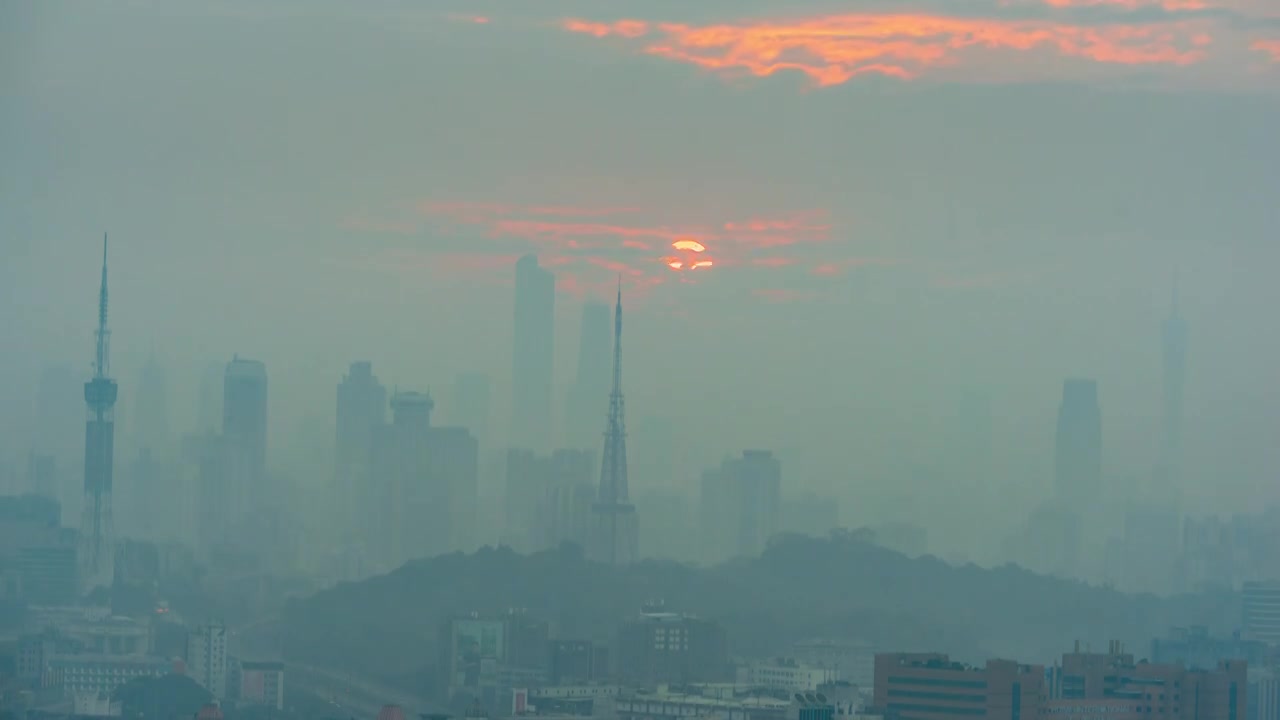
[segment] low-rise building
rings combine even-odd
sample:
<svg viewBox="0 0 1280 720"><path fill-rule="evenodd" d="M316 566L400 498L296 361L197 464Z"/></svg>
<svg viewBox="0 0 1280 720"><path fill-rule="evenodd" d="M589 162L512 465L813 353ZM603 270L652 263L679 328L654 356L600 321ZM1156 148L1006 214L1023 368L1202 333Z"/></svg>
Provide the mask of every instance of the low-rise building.
<svg viewBox="0 0 1280 720"><path fill-rule="evenodd" d="M792 658L778 658L769 660L752 662L738 667L737 678L738 684L754 688L792 693L800 693L816 691L822 684L838 681L838 674L834 667L826 667L803 664Z"/></svg>
<svg viewBox="0 0 1280 720"><path fill-rule="evenodd" d="M1026 665L1006 660L989 660L983 668L951 661L945 654L913 654L896 653L876 655L874 705L877 711L904 720L955 720L959 717L983 718L987 720L1036 720L1048 696L1044 666Z"/></svg>

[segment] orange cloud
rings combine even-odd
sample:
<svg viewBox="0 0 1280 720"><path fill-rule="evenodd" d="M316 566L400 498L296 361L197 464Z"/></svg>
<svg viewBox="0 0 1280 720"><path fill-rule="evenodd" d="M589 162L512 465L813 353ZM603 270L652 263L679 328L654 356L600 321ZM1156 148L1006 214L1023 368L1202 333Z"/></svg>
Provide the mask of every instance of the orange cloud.
<svg viewBox="0 0 1280 720"><path fill-rule="evenodd" d="M1251 50L1268 55L1272 63L1280 63L1280 39L1264 39L1255 41L1250 46Z"/></svg>
<svg viewBox="0 0 1280 720"><path fill-rule="evenodd" d="M760 20L700 26L680 23L655 24L626 20L608 24L576 19L564 20L562 29L599 37L613 36L642 41L644 53L724 73L745 73L763 78L784 71L800 72L818 87L838 85L867 74L909 79L948 70L964 64L999 63L1004 74L1010 69L1005 55L1036 52L1089 65L1122 66L1187 66L1204 60L1210 27L1205 20L1187 19L1162 23L1082 25L1039 19L994 19L921 14L852 13L790 20ZM1026 63L1012 68L1037 79L1053 71L1043 63ZM1046 0L1052 4L1069 5L1104 0ZM1198 0L1166 0L1183 6ZM1142 0L1109 0L1114 4Z"/></svg>
<svg viewBox="0 0 1280 720"><path fill-rule="evenodd" d="M561 288L572 293L584 288L603 288L602 283L619 273L633 286L659 285L667 278L689 283L688 272L701 275L711 268L725 267L764 270L798 264L801 259L787 256L788 248L811 247L829 240L831 227L825 212L811 211L776 217L763 217L710 224L662 224L643 222L647 214L630 207L579 208L567 206L488 203L426 202L416 205L420 215L457 242L463 242L453 226L472 226L496 243L493 248L512 248L500 241L513 239L530 244L559 275L575 277ZM476 253L485 253L484 247L476 247ZM756 256L767 249L769 256Z"/></svg>

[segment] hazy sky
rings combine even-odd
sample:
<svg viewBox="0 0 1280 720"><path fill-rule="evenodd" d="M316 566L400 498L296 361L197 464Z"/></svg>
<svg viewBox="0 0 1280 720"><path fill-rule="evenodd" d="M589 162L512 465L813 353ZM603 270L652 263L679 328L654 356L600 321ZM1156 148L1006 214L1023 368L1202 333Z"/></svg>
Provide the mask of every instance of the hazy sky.
<svg viewBox="0 0 1280 720"><path fill-rule="evenodd" d="M969 422L957 412L971 394L990 395L997 471L990 484L1020 507L1048 491L1054 416L1065 376L1100 380L1108 477L1147 482L1159 419L1159 329L1177 275L1190 328L1187 451L1201 494L1227 509L1274 488L1280 456L1280 285L1280 7L1272 0L795 0L215 2L138 1L0 3L0 331L5 339L0 457L14 465L30 442L26 419L39 369L51 363L89 369L101 231L111 231L113 353L124 406L150 352L168 368L177 425L193 424L199 372L236 351L268 363L275 462L286 466L301 426L329 433L336 384L351 359L371 359L384 384L444 391L458 371L489 371L504 405L509 385L514 257L533 250L558 273L557 376L566 386L574 371L580 298L607 291L621 272L627 301L626 385L631 420L670 420L691 476L726 452L766 446L784 453L786 481L840 494L846 519L946 511L948 453ZM670 258L715 262L692 272L669 269ZM670 250L679 238L702 243L702 257ZM633 489L688 481L634 477Z"/></svg>

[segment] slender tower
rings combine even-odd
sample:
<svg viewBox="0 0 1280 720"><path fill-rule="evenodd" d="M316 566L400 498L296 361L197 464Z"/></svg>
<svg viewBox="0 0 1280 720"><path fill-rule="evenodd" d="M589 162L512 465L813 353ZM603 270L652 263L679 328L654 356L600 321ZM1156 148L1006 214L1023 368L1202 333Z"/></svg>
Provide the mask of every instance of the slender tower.
<svg viewBox="0 0 1280 720"><path fill-rule="evenodd" d="M1183 396L1188 335L1187 325L1180 313L1177 284L1174 286L1170 314L1163 327L1163 413L1160 466L1168 482L1177 482L1181 461L1183 413Z"/></svg>
<svg viewBox="0 0 1280 720"><path fill-rule="evenodd" d="M113 574L113 534L111 496L112 489L114 433L114 408L117 397L117 383L109 377L109 351L107 263L107 238L104 232L103 261L99 302L98 324L93 378L83 386L87 409L84 495L80 535L79 560L82 584L87 591L101 585L110 585Z"/></svg>
<svg viewBox="0 0 1280 720"><path fill-rule="evenodd" d="M624 398L622 390L621 348L622 322L621 288L619 283L615 315L615 331L613 381L606 427L598 498L593 507L593 536L589 550L590 557L596 561L613 565L626 565L636 561L638 553L638 524L635 508L628 500L628 489Z"/></svg>

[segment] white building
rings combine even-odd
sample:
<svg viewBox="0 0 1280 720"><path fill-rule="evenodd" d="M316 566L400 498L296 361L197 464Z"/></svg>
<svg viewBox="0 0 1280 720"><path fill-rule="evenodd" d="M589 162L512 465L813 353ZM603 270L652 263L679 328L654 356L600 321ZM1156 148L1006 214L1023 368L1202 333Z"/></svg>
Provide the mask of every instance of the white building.
<svg viewBox="0 0 1280 720"><path fill-rule="evenodd" d="M792 693L815 691L820 685L838 680L838 673L834 667L802 664L793 659L785 658L766 660L739 666L737 673L737 684L763 689L782 690Z"/></svg>
<svg viewBox="0 0 1280 720"><path fill-rule="evenodd" d="M190 677L220 700L226 697L227 663L227 631L225 625L217 622L195 628L188 634L186 655L187 671Z"/></svg>

